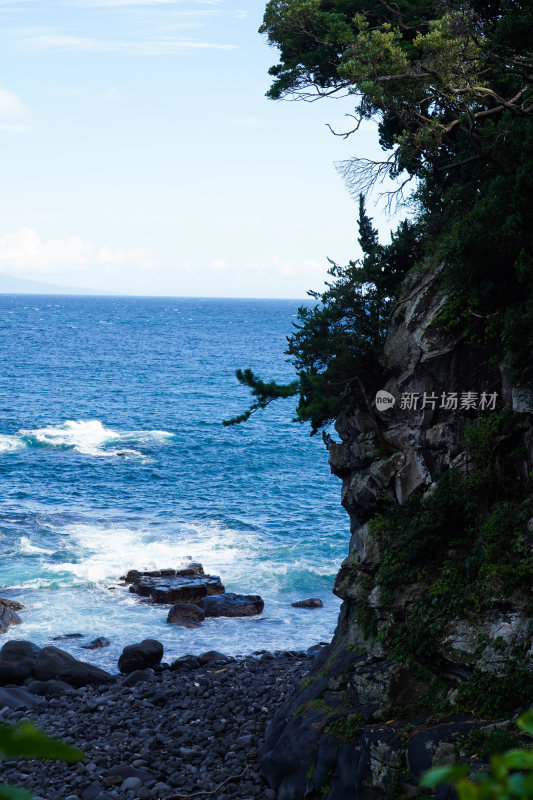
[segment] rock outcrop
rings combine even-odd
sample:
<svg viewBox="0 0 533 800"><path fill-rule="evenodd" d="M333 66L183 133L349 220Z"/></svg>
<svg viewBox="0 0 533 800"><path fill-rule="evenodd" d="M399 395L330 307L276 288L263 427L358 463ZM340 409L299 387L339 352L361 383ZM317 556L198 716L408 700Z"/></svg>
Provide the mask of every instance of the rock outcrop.
<svg viewBox="0 0 533 800"><path fill-rule="evenodd" d="M205 575L201 564L193 562L181 569L166 569L154 571L146 571L130 570L124 578L125 582L130 584L129 591L142 597L149 598L155 603L168 604L174 604L179 602L196 603L209 595L224 593L225 589L218 576Z"/></svg>
<svg viewBox="0 0 533 800"><path fill-rule="evenodd" d="M512 433L498 437L492 448L485 449L507 479L523 486L522 518L531 507L533 458L533 386L512 384L487 347L464 342L460 335L444 330L437 320L447 298L431 276L408 279L392 318L383 355L383 389L397 401L377 409L375 403L340 415L335 425L341 441L328 443L331 469L342 481L342 503L350 516L350 551L338 574L334 591L343 601L333 641L321 653L309 677L303 681L300 691L281 707L268 728L262 755L262 773L280 800L376 800L380 798L418 796L420 774L433 765L454 762L462 741L475 729L489 730L490 720L464 712L455 702L461 686L476 679L477 692L489 691L490 679L504 677L510 668L520 681L533 670L531 621L527 616L528 599L519 589L466 614L463 605L437 628L430 613L424 618L424 602L428 602L428 584L407 574L394 589L384 583L383 573L401 569L403 552L391 548L391 528L381 533L375 517L385 507L399 507L415 496L431 497L444 474L469 475L470 457L465 443L468 427L492 410L514 412ZM393 646L394 628L419 619L415 659L403 658ZM453 565L478 557L452 542L445 554L453 578ZM525 554L532 549L533 518L520 541ZM424 662L424 651L432 652L431 663Z"/></svg>

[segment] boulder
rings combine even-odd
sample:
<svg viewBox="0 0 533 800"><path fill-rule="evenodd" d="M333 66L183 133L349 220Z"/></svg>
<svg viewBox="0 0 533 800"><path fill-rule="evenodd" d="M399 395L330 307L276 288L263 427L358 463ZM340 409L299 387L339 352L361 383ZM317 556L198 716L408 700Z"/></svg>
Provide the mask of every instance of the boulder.
<svg viewBox="0 0 533 800"><path fill-rule="evenodd" d="M103 637L97 637L89 643L81 646L84 649L88 649L90 650L103 648L109 646L111 642L107 638Z"/></svg>
<svg viewBox="0 0 533 800"><path fill-rule="evenodd" d="M27 679L34 675L35 663L36 658L41 649L32 643L22 640L12 640L5 643L0 650L0 685L16 684L21 685Z"/></svg>
<svg viewBox="0 0 533 800"><path fill-rule="evenodd" d="M26 657L13 664L0 664L0 685L3 686L13 684L22 685L26 679L31 677L34 673L35 665L35 659L33 658Z"/></svg>
<svg viewBox="0 0 533 800"><path fill-rule="evenodd" d="M4 644L0 650L0 664L16 664L24 658L36 658L41 649L37 645L25 640L10 640Z"/></svg>
<svg viewBox="0 0 533 800"><path fill-rule="evenodd" d="M56 636L51 638L52 641L56 641L72 639L83 638L83 634L79 633L68 633L70 634L65 634Z"/></svg>
<svg viewBox="0 0 533 800"><path fill-rule="evenodd" d="M147 668L142 670L136 670L128 674L121 685L128 687L131 687L139 683L147 681L151 681L156 677L154 672L151 668Z"/></svg>
<svg viewBox="0 0 533 800"><path fill-rule="evenodd" d="M4 605L0 604L0 633L5 633L11 625L21 624L22 621L16 612Z"/></svg>
<svg viewBox="0 0 533 800"><path fill-rule="evenodd" d="M225 616L230 617L251 616L259 614L263 611L264 605L264 601L258 595L240 595L233 593L221 593L223 594L213 595L205 598L198 604L205 613L205 617L216 617Z"/></svg>
<svg viewBox="0 0 533 800"><path fill-rule="evenodd" d="M77 660L71 655L53 646L49 646L42 649L37 655L35 665L35 678L40 681L47 681L53 679L60 680L76 688L88 685L99 685L115 682L113 676L96 666Z"/></svg>
<svg viewBox="0 0 533 800"><path fill-rule="evenodd" d="M190 670L200 667L200 662L197 656L189 654L183 656L178 658L172 663L170 669L173 671L186 670Z"/></svg>
<svg viewBox="0 0 533 800"><path fill-rule="evenodd" d="M318 598L310 598L308 599L294 602L291 604L293 607L310 609L319 608L323 607L323 602Z"/></svg>
<svg viewBox="0 0 533 800"><path fill-rule="evenodd" d="M119 659L118 664L119 670L124 674L128 674L137 670L141 670L159 665L162 659L164 649L162 644L156 640L150 639L145 639L141 643L130 645L125 647Z"/></svg>
<svg viewBox="0 0 533 800"><path fill-rule="evenodd" d="M232 660L231 658L217 651L208 651L198 656L198 660L201 666L206 665L210 663L226 663Z"/></svg>
<svg viewBox="0 0 533 800"><path fill-rule="evenodd" d="M205 614L203 610L195 604L179 602L171 607L167 617L167 623L180 625L180 626L188 628L197 627L199 623L205 619Z"/></svg>

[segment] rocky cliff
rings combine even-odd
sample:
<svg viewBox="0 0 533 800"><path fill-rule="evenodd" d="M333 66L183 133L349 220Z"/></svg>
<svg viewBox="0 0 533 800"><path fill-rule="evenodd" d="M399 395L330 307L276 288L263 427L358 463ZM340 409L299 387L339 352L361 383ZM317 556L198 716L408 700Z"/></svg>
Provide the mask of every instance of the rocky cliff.
<svg viewBox="0 0 533 800"><path fill-rule="evenodd" d="M383 356L383 386L397 401L380 411L370 397L365 407L340 415L335 426L341 441L328 443L331 469L342 481L342 503L350 516L350 551L337 577L334 590L343 601L335 635L296 695L279 710L268 729L261 770L280 800L364 800L417 796L419 775L431 766L474 757L469 742L491 737L495 725L502 726L531 699L533 661L530 588L533 521L533 382L511 382L489 346L446 329L440 318L447 296L434 275L409 277L392 317Z"/></svg>

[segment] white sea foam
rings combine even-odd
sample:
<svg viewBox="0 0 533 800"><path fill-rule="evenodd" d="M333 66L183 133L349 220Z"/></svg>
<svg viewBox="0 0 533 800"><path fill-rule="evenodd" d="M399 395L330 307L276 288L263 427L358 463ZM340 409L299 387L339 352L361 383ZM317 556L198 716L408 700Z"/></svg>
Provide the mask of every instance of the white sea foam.
<svg viewBox="0 0 533 800"><path fill-rule="evenodd" d="M12 452L21 448L24 447L24 443L18 436L14 435L0 435L0 453L7 452Z"/></svg>
<svg viewBox="0 0 533 800"><path fill-rule="evenodd" d="M33 545L28 537L22 536L20 540L19 548L19 552L23 554L34 554L53 555L55 551Z"/></svg>
<svg viewBox="0 0 533 800"><path fill-rule="evenodd" d="M120 432L106 427L98 420L68 420L62 424L33 429L23 429L19 431L21 444L27 443L32 445L65 448L69 448L84 454L94 456L107 456L138 457L143 455L137 450L120 446L129 443L149 444L153 442L163 442L173 438L173 434L168 432L159 430L147 431L132 431Z"/></svg>
<svg viewBox="0 0 533 800"><path fill-rule="evenodd" d="M55 573L70 573L76 581L97 583L115 581L128 570L132 568L151 570L184 565L192 558L203 563L207 571L232 576L242 559L248 544L242 533L214 524L188 526L178 535L160 535L154 541L154 533L147 530L101 524L77 523L62 528L62 534L68 536L69 544L77 557L71 561L49 564L48 569Z"/></svg>

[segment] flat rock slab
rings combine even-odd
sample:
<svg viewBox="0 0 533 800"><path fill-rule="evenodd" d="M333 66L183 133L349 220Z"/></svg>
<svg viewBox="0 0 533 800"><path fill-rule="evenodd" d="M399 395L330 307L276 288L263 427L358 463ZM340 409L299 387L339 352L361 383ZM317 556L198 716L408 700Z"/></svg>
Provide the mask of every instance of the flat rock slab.
<svg viewBox="0 0 533 800"><path fill-rule="evenodd" d="M129 591L143 597L150 598L153 602L165 604L186 603L195 603L209 595L224 593L224 588L218 576L205 575L202 564L195 562L190 562L182 568L176 569L172 568L146 571L130 570L122 580L130 584Z"/></svg>
<svg viewBox="0 0 533 800"><path fill-rule="evenodd" d="M165 604L174 604L178 602L195 603L209 595L224 593L224 588L218 576L202 575L190 575L188 576L176 576L167 578L143 576L139 577L137 582L130 586L130 592L143 597L151 597L153 602Z"/></svg>
<svg viewBox="0 0 533 800"><path fill-rule="evenodd" d="M129 570L126 575L120 578L127 583L136 583L142 577L184 577L194 575L204 575L204 570L202 564L198 562L190 562L183 567L179 568L167 568L156 570Z"/></svg>
<svg viewBox="0 0 533 800"><path fill-rule="evenodd" d="M223 616L232 617L251 616L260 614L263 610L264 606L264 602L260 596L254 595L240 595L233 593L223 593L214 595L205 598L198 604L207 617L218 617Z"/></svg>

